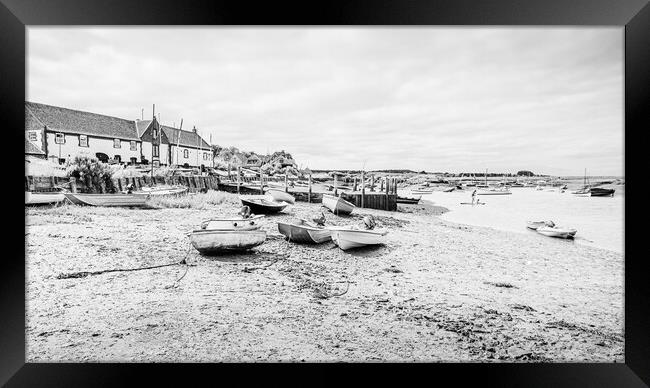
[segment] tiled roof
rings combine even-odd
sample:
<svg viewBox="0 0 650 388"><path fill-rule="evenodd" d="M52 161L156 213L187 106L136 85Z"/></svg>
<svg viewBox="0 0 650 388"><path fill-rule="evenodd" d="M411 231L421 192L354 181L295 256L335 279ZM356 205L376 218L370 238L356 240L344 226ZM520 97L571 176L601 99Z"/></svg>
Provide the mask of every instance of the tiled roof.
<svg viewBox="0 0 650 388"><path fill-rule="evenodd" d="M196 133L192 131L188 131L182 130L164 125L161 125L161 127L168 139L171 145L176 145L178 142L181 146L190 147L208 149L210 149L210 145L202 138ZM180 142L178 136L180 131Z"/></svg>
<svg viewBox="0 0 650 388"><path fill-rule="evenodd" d="M25 154L34 154L45 155L45 152L44 152L38 147L29 141L25 137Z"/></svg>
<svg viewBox="0 0 650 388"><path fill-rule="evenodd" d="M142 136L152 121L153 120L136 120L136 127L137 129L138 137L142 137Z"/></svg>
<svg viewBox="0 0 650 388"><path fill-rule="evenodd" d="M116 138L128 140L140 140L135 121L93 113L25 101L26 109L30 112L51 131L59 131L67 133L84 134L112 138Z"/></svg>

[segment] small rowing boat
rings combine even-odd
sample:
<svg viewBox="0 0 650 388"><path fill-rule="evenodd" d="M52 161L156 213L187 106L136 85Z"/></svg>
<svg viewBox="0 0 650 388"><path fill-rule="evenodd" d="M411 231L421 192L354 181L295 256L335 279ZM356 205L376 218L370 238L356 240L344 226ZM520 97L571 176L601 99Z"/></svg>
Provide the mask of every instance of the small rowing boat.
<svg viewBox="0 0 650 388"><path fill-rule="evenodd" d="M114 207L136 207L145 206L148 196L129 194L94 194L72 193L65 192L67 193L63 193L66 199L77 205L99 206Z"/></svg>
<svg viewBox="0 0 650 388"><path fill-rule="evenodd" d="M549 220L547 221L527 221L527 228L534 230L536 230L540 227L544 226L548 226L552 227L555 226L554 222Z"/></svg>
<svg viewBox="0 0 650 388"><path fill-rule="evenodd" d="M331 230L318 226L317 225L301 219L298 223L288 223L278 222L278 231L287 238L288 241L297 243L314 244L322 243L331 240Z"/></svg>
<svg viewBox="0 0 650 388"><path fill-rule="evenodd" d="M66 198L62 193L58 192L31 192L27 191L25 194L25 205L44 205L57 203L62 201Z"/></svg>
<svg viewBox="0 0 650 388"><path fill-rule="evenodd" d="M286 202L290 204L294 204L295 202L295 197L294 197L288 193L283 190L276 189L272 188L266 189L266 193L272 197L275 201L280 202Z"/></svg>
<svg viewBox="0 0 650 388"><path fill-rule="evenodd" d="M327 208L333 213L337 215L350 215L356 206L350 202L346 201L342 198L327 194L323 194L322 201L323 206Z"/></svg>
<svg viewBox="0 0 650 388"><path fill-rule="evenodd" d="M268 214L277 213L283 210L289 204L285 202L278 202L269 200L266 196L250 196L240 196L239 198L243 205L249 206L252 213L257 214Z"/></svg>
<svg viewBox="0 0 650 388"><path fill-rule="evenodd" d="M162 196L181 195L187 193L189 187L183 186L156 186L152 187L142 187L139 191L135 191L130 194L149 196L149 195L153 197Z"/></svg>
<svg viewBox="0 0 650 388"><path fill-rule="evenodd" d="M556 226L541 226L536 229L538 233L551 237L563 238L566 239L573 238L578 231L576 229L560 227Z"/></svg>
<svg viewBox="0 0 650 388"><path fill-rule="evenodd" d="M211 255L233 251L240 251L247 250L264 243L266 236L266 232L262 230L206 230L202 229L192 231L189 235L191 243L201 254L207 255Z"/></svg>
<svg viewBox="0 0 650 388"><path fill-rule="evenodd" d="M257 215L247 218L240 217L222 218L204 220L201 224L201 229L208 230L252 230L259 229L261 225L260 222L264 215Z"/></svg>
<svg viewBox="0 0 650 388"><path fill-rule="evenodd" d="M347 250L365 246L383 244L388 231L386 229L370 230L366 230L358 229L353 226L346 226L342 227L330 227L331 237L337 246L343 250Z"/></svg>

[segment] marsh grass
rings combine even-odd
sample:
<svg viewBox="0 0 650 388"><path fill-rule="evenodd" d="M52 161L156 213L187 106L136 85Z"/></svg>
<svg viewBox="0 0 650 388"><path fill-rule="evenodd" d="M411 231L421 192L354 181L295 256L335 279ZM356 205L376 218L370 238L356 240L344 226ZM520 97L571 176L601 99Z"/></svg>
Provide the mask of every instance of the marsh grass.
<svg viewBox="0 0 650 388"><path fill-rule="evenodd" d="M149 206L159 208L181 208L204 209L208 209L212 207L223 205L241 205L237 195L220 191L209 190L207 193L192 193L180 196L169 196L151 197L147 202Z"/></svg>

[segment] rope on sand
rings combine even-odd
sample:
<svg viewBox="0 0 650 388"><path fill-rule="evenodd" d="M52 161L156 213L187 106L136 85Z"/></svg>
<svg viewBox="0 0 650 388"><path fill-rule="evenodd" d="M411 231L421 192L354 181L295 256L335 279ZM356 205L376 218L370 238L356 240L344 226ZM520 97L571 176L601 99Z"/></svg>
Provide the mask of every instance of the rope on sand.
<svg viewBox="0 0 650 388"><path fill-rule="evenodd" d="M86 271L70 273L62 273L57 276L57 279L81 278L93 275L97 275L112 272L127 272L159 268L177 265L187 265L186 256L179 262L174 263L143 267L126 269L112 269L97 271L86 272ZM183 278L181 278L176 281L178 281ZM189 254L189 248L188 251Z"/></svg>

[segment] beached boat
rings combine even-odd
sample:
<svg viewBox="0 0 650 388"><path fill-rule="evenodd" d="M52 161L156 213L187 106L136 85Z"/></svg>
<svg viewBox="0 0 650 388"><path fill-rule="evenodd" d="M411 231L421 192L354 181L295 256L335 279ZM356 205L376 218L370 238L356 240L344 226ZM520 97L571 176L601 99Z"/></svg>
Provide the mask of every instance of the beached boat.
<svg viewBox="0 0 650 388"><path fill-rule="evenodd" d="M252 230L259 229L261 225L260 221L265 216L260 214L247 218L237 217L212 219L204 220L201 224L201 229L208 230Z"/></svg>
<svg viewBox="0 0 650 388"><path fill-rule="evenodd" d="M66 198L62 193L58 192L31 192L27 191L25 194L25 205L41 205L52 204L57 203L62 201Z"/></svg>
<svg viewBox="0 0 650 388"><path fill-rule="evenodd" d="M325 242L331 240L331 231L302 219L298 222L294 223L288 223L278 222L278 230L282 235L286 236L288 241L297 243L316 244Z"/></svg>
<svg viewBox="0 0 650 388"><path fill-rule="evenodd" d="M271 188L270 188L266 190L266 193L272 197L275 201L280 202L286 202L292 204L296 203L295 202L295 197L294 197L288 193L283 190Z"/></svg>
<svg viewBox="0 0 650 388"><path fill-rule="evenodd" d="M188 187L184 186L155 186L153 187L142 187L139 191L134 191L130 194L147 196L149 195L154 197L157 196L163 196L180 195L184 194L188 192Z"/></svg>
<svg viewBox="0 0 650 388"><path fill-rule="evenodd" d="M347 201L342 198L327 194L323 194L322 202L323 206L327 208L333 213L337 215L344 215L351 214L355 207L355 205Z"/></svg>
<svg viewBox="0 0 650 388"><path fill-rule="evenodd" d="M386 229L368 230L364 230L353 227L345 226L347 227L330 227L331 233L331 237L337 246L343 250L347 250L364 246L383 244L388 231Z"/></svg>
<svg viewBox="0 0 650 388"><path fill-rule="evenodd" d="M419 189L411 189L411 193L416 194L429 194L433 193L434 190L432 189L423 189L417 188Z"/></svg>
<svg viewBox="0 0 650 388"><path fill-rule="evenodd" d="M596 188L594 187L590 189L590 196L595 197L593 196L602 197L610 196L613 197L615 192L615 190L614 189Z"/></svg>
<svg viewBox="0 0 650 388"><path fill-rule="evenodd" d="M573 238L577 232L577 230L572 228L568 228L555 226L548 226L541 226L536 229L538 233L551 237L563 238L567 239L569 238Z"/></svg>
<svg viewBox="0 0 650 388"><path fill-rule="evenodd" d="M416 198L405 197L397 196L396 202L398 203L405 204L416 204L420 201L421 197L422 196L420 196Z"/></svg>
<svg viewBox="0 0 650 388"><path fill-rule="evenodd" d="M451 192L455 190L457 188L454 186L450 187L449 187L442 190L442 192Z"/></svg>
<svg viewBox="0 0 650 388"><path fill-rule="evenodd" d="M513 193L508 189L506 188L492 188L490 189L489 189L477 191L477 195L508 195Z"/></svg>
<svg viewBox="0 0 650 388"><path fill-rule="evenodd" d="M283 210L289 204L285 202L278 202L269 200L266 196L240 196L239 198L243 205L250 207L252 213L257 214L270 214L279 212Z"/></svg>
<svg viewBox="0 0 650 388"><path fill-rule="evenodd" d="M148 196L129 194L94 194L72 193L65 192L67 193L63 193L66 199L77 205L99 206L114 207L134 207L145 206Z"/></svg>
<svg viewBox="0 0 650 388"><path fill-rule="evenodd" d="M266 238L266 232L263 230L207 230L202 229L193 231L189 234L191 243L201 254L210 255L232 251L240 251L249 249L262 244Z"/></svg>
<svg viewBox="0 0 650 388"><path fill-rule="evenodd" d="M536 230L540 227L544 226L548 226L552 227L555 226L554 222L549 220L545 221L527 221L527 228L534 230Z"/></svg>

